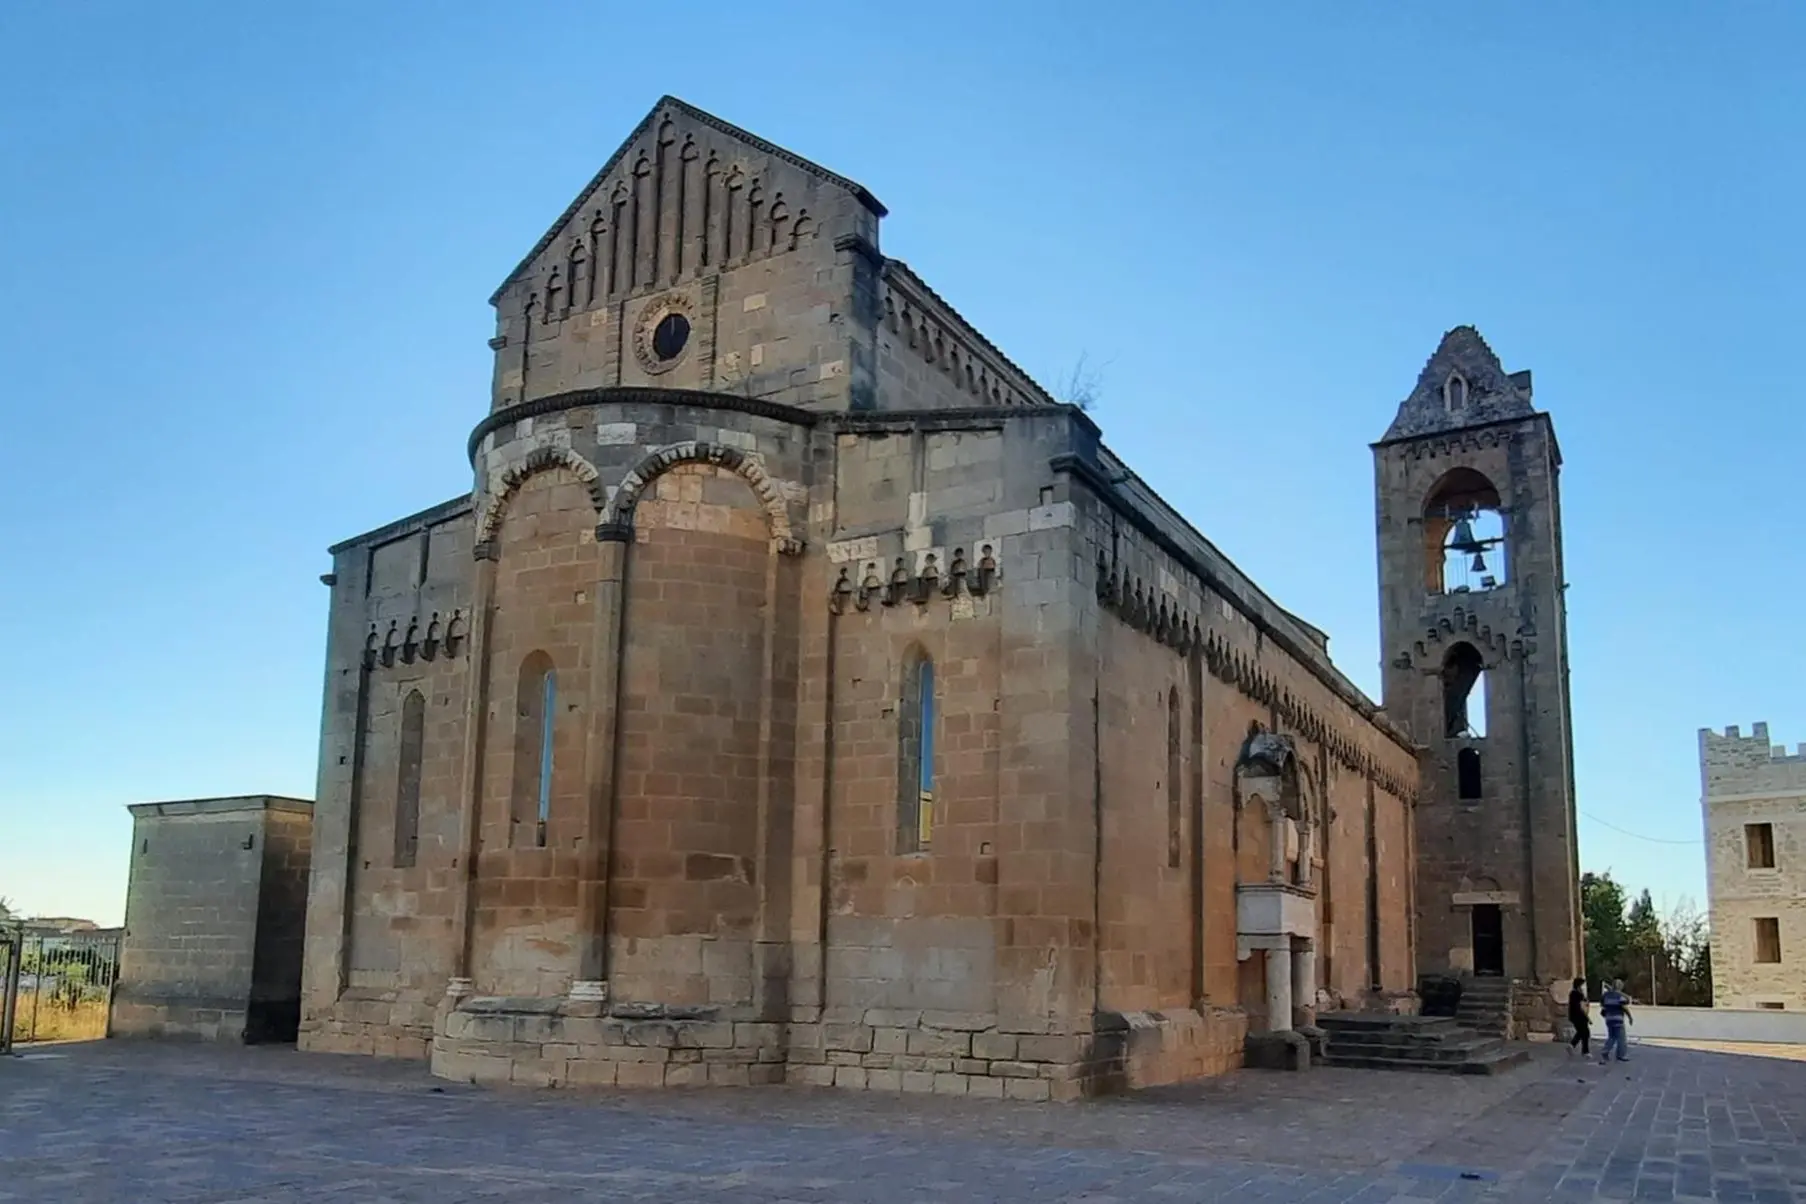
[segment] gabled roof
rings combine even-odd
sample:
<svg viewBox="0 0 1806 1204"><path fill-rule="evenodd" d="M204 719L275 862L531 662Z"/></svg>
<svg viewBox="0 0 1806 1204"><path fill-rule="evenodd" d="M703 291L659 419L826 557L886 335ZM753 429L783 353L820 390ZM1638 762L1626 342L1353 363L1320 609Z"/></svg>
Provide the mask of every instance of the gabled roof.
<svg viewBox="0 0 1806 1204"><path fill-rule="evenodd" d="M1461 325L1446 332L1425 365L1411 394L1402 402L1392 423L1381 440L1380 444L1534 415L1531 375L1528 371L1510 373L1473 325ZM1458 406L1450 403L1444 389L1457 376L1463 392Z"/></svg>
<svg viewBox="0 0 1806 1204"><path fill-rule="evenodd" d="M675 112L740 142L752 149L782 160L810 174L847 190L860 200L874 215L881 218L888 212L884 205L865 187L673 96L667 95L659 100L552 225L491 295L490 304L495 306L503 293L553 241L570 220L593 196L631 148L664 112Z"/></svg>

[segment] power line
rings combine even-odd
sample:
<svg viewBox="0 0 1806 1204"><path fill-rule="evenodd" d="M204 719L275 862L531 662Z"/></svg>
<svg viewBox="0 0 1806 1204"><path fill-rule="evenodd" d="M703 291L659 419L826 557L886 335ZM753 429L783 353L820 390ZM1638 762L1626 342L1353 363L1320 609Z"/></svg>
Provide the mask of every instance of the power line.
<svg viewBox="0 0 1806 1204"><path fill-rule="evenodd" d="M1673 845L1699 845L1704 842L1699 838L1685 839L1676 839L1652 837L1626 829L1582 811L1580 814L1591 821L1599 824L1623 835L1653 843Z"/></svg>

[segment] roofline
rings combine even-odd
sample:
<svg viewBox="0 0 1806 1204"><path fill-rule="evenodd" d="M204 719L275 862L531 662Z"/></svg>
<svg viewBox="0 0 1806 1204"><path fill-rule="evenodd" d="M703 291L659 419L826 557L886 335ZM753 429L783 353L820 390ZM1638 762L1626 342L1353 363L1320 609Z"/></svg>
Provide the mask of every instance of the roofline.
<svg viewBox="0 0 1806 1204"><path fill-rule="evenodd" d="M464 494L339 542L327 548L328 555L335 556L356 547L377 542L385 542L390 538L432 525L470 510L473 504L470 494Z"/></svg>
<svg viewBox="0 0 1806 1204"><path fill-rule="evenodd" d="M1048 466L1056 473L1066 473L1079 479L1097 498L1137 528L1142 535L1198 578L1200 583L1249 621L1255 628L1395 746L1415 759L1419 747L1403 726L1338 668L1326 650L1302 643L1262 611L1259 605L1250 605L1233 586L1241 583L1254 598L1327 639L1327 634L1292 615L1170 503L1113 452L1101 447L1124 469L1124 482L1132 480L1164 509L1179 529L1216 555L1240 582L1224 582L1222 575L1161 529L1153 516L1120 490L1118 482L1099 467L1076 454L1066 453L1053 457Z"/></svg>
<svg viewBox="0 0 1806 1204"><path fill-rule="evenodd" d="M316 805L310 800L272 794L253 794L247 795L128 804L127 809L136 817L193 814L221 814L245 811L260 811L273 810L297 813L311 813Z"/></svg>
<svg viewBox="0 0 1806 1204"><path fill-rule="evenodd" d="M947 315L984 350L997 358L1000 363L1018 376L1030 392L1038 394L1042 405L1064 405L1050 391L1013 360L931 286L903 260L887 257L882 262L886 274L901 273L904 285L919 289L930 300L944 309Z"/></svg>
<svg viewBox="0 0 1806 1204"><path fill-rule="evenodd" d="M1557 465L1561 462L1559 445L1555 440L1552 416L1547 411L1533 410L1530 413L1460 426L1378 440L1369 445L1373 450L1414 442L1420 442L1476 431L1539 420L1547 426L1550 439L1555 448Z"/></svg>
<svg viewBox="0 0 1806 1204"><path fill-rule="evenodd" d="M768 141L668 93L658 101L525 256L509 273L489 298L489 304L496 306L502 295L553 241L558 233L586 203L662 110L668 106L728 136L744 142L761 152L782 160L848 190L878 218L888 215L888 209L865 187L806 158Z"/></svg>

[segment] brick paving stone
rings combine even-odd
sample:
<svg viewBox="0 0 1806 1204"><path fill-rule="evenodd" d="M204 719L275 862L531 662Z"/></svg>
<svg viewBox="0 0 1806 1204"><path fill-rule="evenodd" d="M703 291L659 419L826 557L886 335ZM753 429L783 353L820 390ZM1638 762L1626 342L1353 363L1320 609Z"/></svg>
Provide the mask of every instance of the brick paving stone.
<svg viewBox="0 0 1806 1204"><path fill-rule="evenodd" d="M1078 1105L1043 1105L779 1088L648 1093L484 1090L433 1081L418 1065L257 1050L109 1043L65 1048L63 1057L0 1061L0 1201L144 1201L148 1204L431 1201L704 1200L731 1196L737 1204L900 1204L905 1201L1263 1201L1382 1204L1416 1201L1806 1201L1806 1073L1796 1062L1640 1046L1631 1062L1607 1068L1563 1061L1546 1048L1521 1072L1481 1081L1355 1071L1316 1071L1304 1076L1245 1073L1209 1083Z"/></svg>

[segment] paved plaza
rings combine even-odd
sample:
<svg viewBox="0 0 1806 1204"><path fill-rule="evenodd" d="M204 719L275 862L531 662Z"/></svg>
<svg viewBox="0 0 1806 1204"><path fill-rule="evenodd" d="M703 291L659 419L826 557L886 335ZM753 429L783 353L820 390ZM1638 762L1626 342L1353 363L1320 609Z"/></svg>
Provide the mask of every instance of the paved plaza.
<svg viewBox="0 0 1806 1204"><path fill-rule="evenodd" d="M918 1201L1125 1201L1710 1200L1766 1204L1806 1200L1806 1064L1760 1056L1638 1046L1631 1062L1606 1069L1568 1061L1558 1047L1539 1046L1529 1065L1494 1079L1321 1069L1304 1076L1248 1072L1201 1084L1079 1104L1048 1105L784 1088L623 1093L478 1089L431 1080L420 1066L295 1052L113 1042L51 1047L0 1062L0 1200L76 1202L404 1202L732 1201L736 1204L901 1204Z"/></svg>

